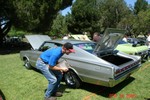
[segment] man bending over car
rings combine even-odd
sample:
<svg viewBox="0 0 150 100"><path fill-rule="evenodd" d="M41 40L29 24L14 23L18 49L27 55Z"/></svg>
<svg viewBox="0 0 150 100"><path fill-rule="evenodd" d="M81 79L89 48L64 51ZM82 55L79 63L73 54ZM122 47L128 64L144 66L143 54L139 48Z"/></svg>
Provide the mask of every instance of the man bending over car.
<svg viewBox="0 0 150 100"><path fill-rule="evenodd" d="M60 84L61 80L63 76L63 72L69 71L67 67L58 67L57 64L58 60L65 54L69 55L71 53L75 52L74 48L73 50L73 45L70 43L68 42L66 43L61 47L58 47L50 49L47 50L42 53L38 59L36 63L36 68L40 70L44 76L48 81L49 82L48 85L47 89L45 93L45 100L54 100L58 99L55 97L59 97L63 95L62 94L61 92L57 92L57 90Z"/></svg>

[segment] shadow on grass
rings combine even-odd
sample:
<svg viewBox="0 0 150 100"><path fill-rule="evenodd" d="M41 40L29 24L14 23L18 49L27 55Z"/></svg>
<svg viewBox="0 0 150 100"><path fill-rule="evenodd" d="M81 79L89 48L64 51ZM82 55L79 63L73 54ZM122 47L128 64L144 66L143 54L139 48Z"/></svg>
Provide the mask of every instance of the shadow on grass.
<svg viewBox="0 0 150 100"><path fill-rule="evenodd" d="M5 96L1 90L0 88L0 100L6 100L5 97Z"/></svg>
<svg viewBox="0 0 150 100"><path fill-rule="evenodd" d="M129 78L125 80L119 84L113 87L107 87L91 84L87 83L83 83L81 87L79 88L90 92L93 94L93 93L97 95L100 95L107 98L111 98L109 97L112 96L116 94L125 87L129 84L135 80L135 78L131 77L129 77ZM69 91L65 91L66 88L70 88L65 84L60 84L60 86L59 91L65 93L69 93ZM41 74L42 74L38 69L34 68L31 69L33 70ZM64 82L63 78L62 81L63 82Z"/></svg>
<svg viewBox="0 0 150 100"><path fill-rule="evenodd" d="M81 88L87 91L91 92L95 94L100 95L107 98L110 98L110 94L112 97L113 93L114 95L122 89L136 79L132 77L129 77L129 78L117 85L113 87L107 87L96 85L84 83L84 84Z"/></svg>
<svg viewBox="0 0 150 100"><path fill-rule="evenodd" d="M109 97L114 95L122 89L136 79L132 78L134 77L130 77L124 81L123 82L119 84L114 87L110 88L111 87L107 87L96 85L85 83L84 82L82 86L83 87L79 88L90 92L92 93L86 96L89 98L91 96L93 96L93 94L99 95L107 98L111 98ZM66 86L67 85L61 84L60 91L61 89L61 92L69 93L69 91L65 91L66 88L70 88Z"/></svg>
<svg viewBox="0 0 150 100"><path fill-rule="evenodd" d="M64 84L60 84L60 88L57 90L63 93L70 93L70 91L66 91L66 88L68 88L68 86Z"/></svg>
<svg viewBox="0 0 150 100"><path fill-rule="evenodd" d="M58 89L59 92L65 93L69 93L69 91L65 91L66 88L68 88L67 85L63 84L60 84L60 87ZM43 73L39 70L35 68L31 68L30 70L34 70L36 72L40 74L41 74ZM64 82L64 79L62 79L62 82ZM46 89L43 91L46 92ZM44 78L44 75L43 76Z"/></svg>

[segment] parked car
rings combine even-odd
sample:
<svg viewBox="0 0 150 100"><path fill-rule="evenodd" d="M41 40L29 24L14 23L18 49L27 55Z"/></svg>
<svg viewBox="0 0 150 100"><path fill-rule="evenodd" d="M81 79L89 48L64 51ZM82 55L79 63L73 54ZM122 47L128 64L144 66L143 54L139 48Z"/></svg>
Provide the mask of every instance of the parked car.
<svg viewBox="0 0 150 100"><path fill-rule="evenodd" d="M127 42L133 44L134 46L138 45L142 45L140 46L145 45L146 45L146 39L134 38L127 38Z"/></svg>
<svg viewBox="0 0 150 100"><path fill-rule="evenodd" d="M141 57L141 61L145 61L148 60L148 54L149 50L147 46L146 45L142 45L137 43L133 43L133 44L126 42L122 40L120 40L117 47L115 49L128 54L133 55L137 55Z"/></svg>
<svg viewBox="0 0 150 100"><path fill-rule="evenodd" d="M126 54L113 49L117 46L117 41L123 37L125 31L123 30L111 29L107 29L103 38L96 44L96 43L91 41L71 40L55 40L43 41L43 44L39 43L40 36L39 35L37 39L37 34L34 38L34 35L30 36L25 36L29 39L30 38L30 42L33 48L33 49L20 52L20 57L22 61L23 59L26 68L36 67L35 66L36 61L41 53L46 50L55 47L61 46L65 43L68 42L72 43L76 52L69 55L63 55L61 59L58 61L60 61L64 60L68 62L71 67L69 67L69 71L65 73L64 74L64 78L67 85L74 88L77 88L81 86L82 82L85 82L93 84L100 85L108 87L112 87L120 83L130 76L133 73L139 69L141 65L141 59L139 56L131 55Z"/></svg>

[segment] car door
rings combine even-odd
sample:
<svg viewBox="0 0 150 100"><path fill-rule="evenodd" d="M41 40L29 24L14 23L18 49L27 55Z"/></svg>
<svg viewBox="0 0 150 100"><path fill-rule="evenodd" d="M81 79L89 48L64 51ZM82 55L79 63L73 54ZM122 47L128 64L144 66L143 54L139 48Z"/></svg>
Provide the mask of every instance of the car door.
<svg viewBox="0 0 150 100"><path fill-rule="evenodd" d="M52 42L44 42L40 47L38 50L35 50L31 53L32 57L31 55L31 60L30 60L33 65L35 66L36 62L36 61L39 57L41 53L48 49L54 48L58 46L54 43Z"/></svg>

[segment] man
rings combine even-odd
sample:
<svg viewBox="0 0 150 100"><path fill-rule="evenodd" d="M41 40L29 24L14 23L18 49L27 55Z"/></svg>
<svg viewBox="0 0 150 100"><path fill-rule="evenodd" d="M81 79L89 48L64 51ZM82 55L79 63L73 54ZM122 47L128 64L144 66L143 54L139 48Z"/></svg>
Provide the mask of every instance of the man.
<svg viewBox="0 0 150 100"><path fill-rule="evenodd" d="M68 68L64 67L59 67L57 66L59 58L60 58L65 54L69 55L71 53L76 51L73 49L73 45L70 43L69 42L65 43L62 47L58 47L46 50L46 51L41 54L36 63L36 68L39 69L48 81L49 82L48 85L47 89L45 93L45 100L55 100L57 99L56 96L62 96L62 93L61 92L57 92L57 90L61 81L61 80L63 76L63 72L69 71L68 70Z"/></svg>
<svg viewBox="0 0 150 100"><path fill-rule="evenodd" d="M123 41L128 42L127 39L128 37L125 33L123 40Z"/></svg>
<svg viewBox="0 0 150 100"><path fill-rule="evenodd" d="M147 45L149 49L148 60L150 57L150 29L147 34L148 36L146 40L146 45ZM149 61L150 63L150 60Z"/></svg>

